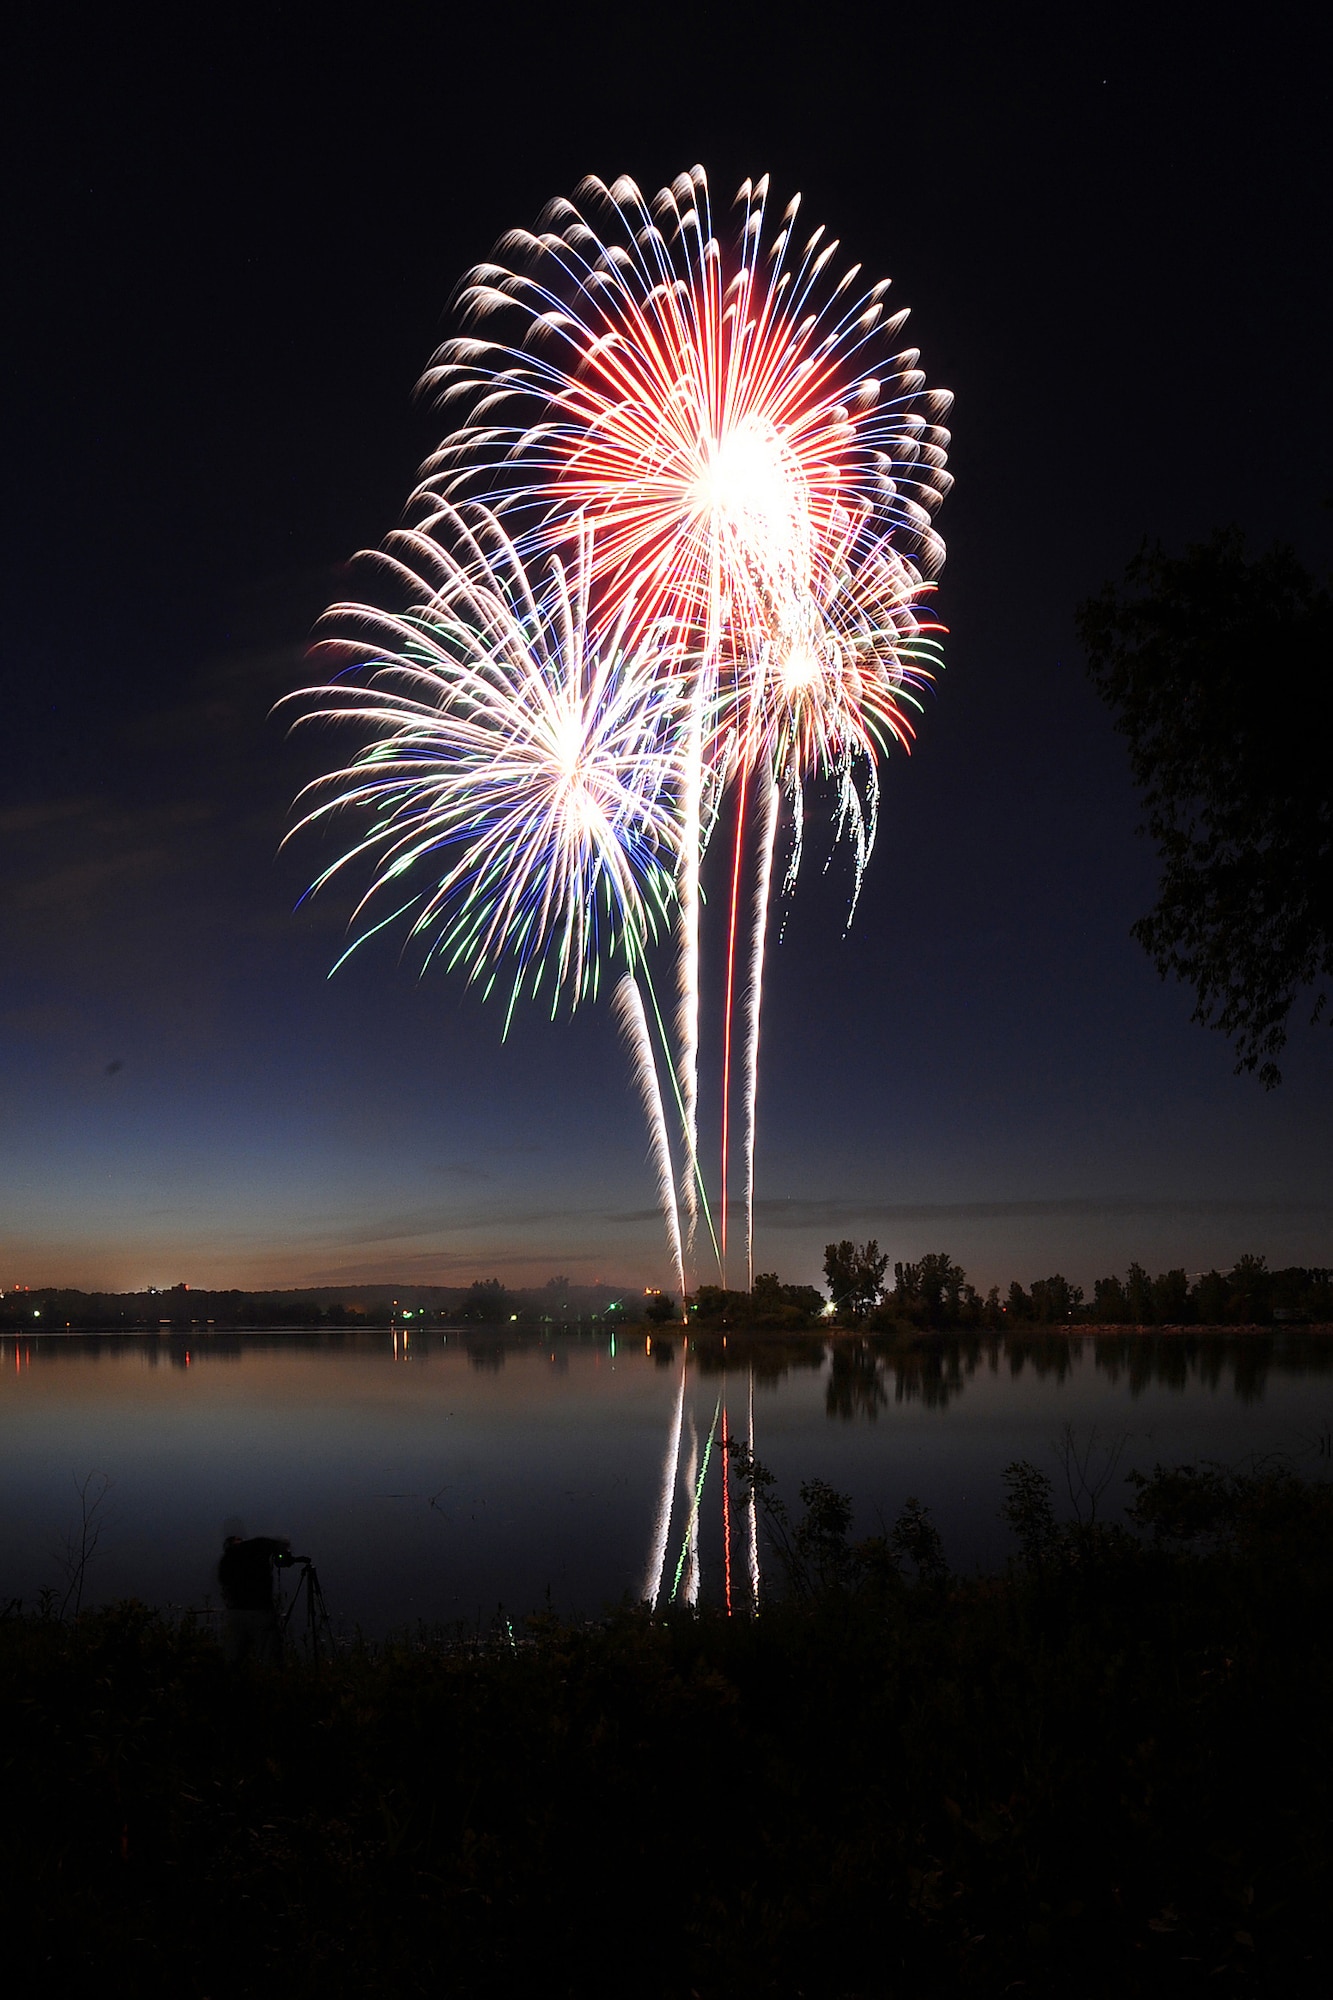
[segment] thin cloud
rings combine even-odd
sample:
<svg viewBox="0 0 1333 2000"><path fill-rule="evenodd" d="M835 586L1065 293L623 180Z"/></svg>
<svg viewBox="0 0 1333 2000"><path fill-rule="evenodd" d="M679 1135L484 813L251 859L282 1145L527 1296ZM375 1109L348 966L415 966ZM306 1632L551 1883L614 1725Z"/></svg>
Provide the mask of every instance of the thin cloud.
<svg viewBox="0 0 1333 2000"><path fill-rule="evenodd" d="M196 800L123 811L104 799L85 797L64 800L43 811L17 810L1 828L19 846L28 841L28 853L9 853L3 899L13 913L63 919L104 904L107 897L124 888L187 874L193 862L192 845L214 817L212 807Z"/></svg>
<svg viewBox="0 0 1333 2000"><path fill-rule="evenodd" d="M1186 1200L1171 1198L1100 1199L1095 1197L951 1203L920 1203L845 1201L834 1198L756 1201L755 1217L768 1229L832 1228L886 1222L909 1224L1027 1220L1147 1219L1207 1219L1333 1217L1333 1202L1221 1198Z"/></svg>

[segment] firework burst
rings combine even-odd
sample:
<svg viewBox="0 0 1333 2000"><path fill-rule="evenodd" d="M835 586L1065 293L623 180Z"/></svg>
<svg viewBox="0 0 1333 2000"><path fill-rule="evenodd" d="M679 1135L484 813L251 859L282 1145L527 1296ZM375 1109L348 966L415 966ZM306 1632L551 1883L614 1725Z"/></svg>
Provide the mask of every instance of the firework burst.
<svg viewBox="0 0 1333 2000"><path fill-rule="evenodd" d="M927 388L916 349L896 345L907 314L887 309L888 280L866 286L822 229L797 235L798 199L772 213L767 179L743 184L728 225L715 230L705 174L698 167L647 200L631 180L586 180L467 275L459 294L460 325L424 376L452 423L414 494L413 527L392 538L378 560L405 602L399 611L335 606L325 639L352 672L304 695L311 718L360 726L366 739L350 764L313 788L300 824L357 816L358 836L315 886L363 863L372 877L353 920L354 944L399 918L424 953L508 994L590 995L612 959L622 967L617 1010L644 1102L676 1270L683 1284L699 1214L710 1215L699 1160L701 861L731 788L734 835L725 923L720 1258L725 1283L733 1017L741 1015L745 1235L751 1271L757 1071L766 938L783 801L792 844L781 886L791 891L802 859L806 784L826 781L855 863L849 922L875 839L880 756L912 738L911 712L937 658L930 583L944 556L932 517L947 491L947 393ZM678 1235L663 1101L641 988L649 995L680 1118L679 1186L687 1230ZM675 925L677 1005L672 1032L662 1020L645 955L668 921ZM754 892L741 896L748 854Z"/></svg>
<svg viewBox="0 0 1333 2000"><path fill-rule="evenodd" d="M908 312L887 312L888 280L858 291L859 265L837 270L838 245L817 228L802 247L795 236L799 197L768 227L768 179L743 184L726 237L714 233L706 177L698 167L647 202L633 181L584 180L574 201L553 201L536 231L515 231L466 279L459 298L466 331L443 344L423 382L467 418L442 444L420 489L423 497L484 489L497 507L516 510L537 542L576 510L597 523L597 573L604 604L634 593L642 618L689 622L713 653L747 659L791 603L817 590L820 574L856 564L856 543L892 530L929 575L944 555L930 518L949 485L939 418L951 399L926 389L916 349L892 350Z"/></svg>
<svg viewBox="0 0 1333 2000"><path fill-rule="evenodd" d="M349 725L366 737L349 764L310 786L294 833L324 822L353 818L358 835L312 887L363 867L371 876L352 917L352 949L397 920L422 947L422 968L437 958L490 989L506 975L509 1017L520 994L549 984L552 1007L595 993L604 963L618 958L632 970L670 909L679 857L681 675L670 642L641 627L629 643L632 599L609 634L596 635L587 618L593 537L575 522L572 568L551 554L540 599L505 529L482 507L442 510L433 533L403 530L373 560L404 602L399 610L341 603L326 613L319 646L344 664L339 678L288 698L304 706L301 721Z"/></svg>
<svg viewBox="0 0 1333 2000"><path fill-rule="evenodd" d="M751 773L766 764L789 793L795 834L786 887L800 865L803 781L816 772L835 781L838 831L850 835L855 855L854 909L875 833L878 753L889 740L909 741L911 689L929 676L929 625L916 608L944 552L931 517L947 490L947 393L927 390L915 348L894 349L907 313L887 311L888 280L860 289L860 266L838 267L838 245L817 228L802 244L795 233L799 197L769 227L767 179L741 186L730 231L714 231L706 177L698 167L647 201L632 180L584 180L574 201L553 201L534 231L513 231L461 288L462 332L442 346L425 381L463 421L442 443L417 494L426 511L463 493L484 492L527 548L542 550L575 511L595 523L594 616L675 627L693 668L681 794L678 1067L686 1160L681 1179L692 1238L696 1209L699 1029L699 863L727 781L739 780L723 1028L722 1248L727 1238L728 1106L739 880ZM757 1042L747 1035L747 1066L757 1060Z"/></svg>

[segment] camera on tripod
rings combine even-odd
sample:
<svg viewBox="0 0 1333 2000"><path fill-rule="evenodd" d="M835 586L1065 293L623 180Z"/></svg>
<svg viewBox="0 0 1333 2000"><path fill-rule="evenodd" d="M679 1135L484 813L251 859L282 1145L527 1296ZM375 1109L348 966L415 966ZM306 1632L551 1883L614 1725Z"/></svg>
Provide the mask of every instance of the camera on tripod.
<svg viewBox="0 0 1333 2000"><path fill-rule="evenodd" d="M275 1568L298 1567L301 1573L283 1613L281 1627L285 1639L298 1608L304 1598L304 1617L297 1621L297 1635L303 1638L312 1661L317 1661L324 1652L332 1659L334 1647L331 1623L315 1563L309 1555L298 1555L285 1549L274 1556Z"/></svg>

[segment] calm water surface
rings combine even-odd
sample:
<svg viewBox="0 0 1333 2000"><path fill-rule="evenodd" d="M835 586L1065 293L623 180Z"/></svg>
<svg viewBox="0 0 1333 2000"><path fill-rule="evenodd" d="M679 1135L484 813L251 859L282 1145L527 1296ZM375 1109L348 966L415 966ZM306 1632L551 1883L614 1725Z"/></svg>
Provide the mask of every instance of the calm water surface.
<svg viewBox="0 0 1333 2000"><path fill-rule="evenodd" d="M1327 1472L1333 1405L1333 1342L1310 1336L933 1339L907 1354L827 1348L821 1341L691 1350L681 1396L683 1345L595 1335L394 1334L386 1331L337 1334L54 1336L0 1340L0 1602L65 1585L67 1539L78 1531L80 1486L91 1473L110 1479L85 1595L91 1602L131 1594L155 1605L205 1604L226 1516L241 1515L248 1533L284 1533L317 1560L334 1623L377 1633L417 1622L489 1621L499 1604L516 1615L549 1601L563 1612L591 1613L644 1586L664 1489L673 1499L664 1588L669 1593L712 1433L697 1529L702 1594L722 1589L721 1426L753 1442L791 1500L801 1479L818 1475L853 1496L864 1532L892 1522L909 1494L930 1506L955 1568L1002 1563L1009 1543L997 1516L1003 1466L1025 1456L1061 1478L1056 1448L1066 1425L1099 1465L1105 1445L1123 1446L1113 1494L1129 1468L1204 1456L1234 1463L1285 1452L1311 1473ZM737 1586L744 1563L740 1499L730 1497ZM669 1453L679 1409L679 1455Z"/></svg>

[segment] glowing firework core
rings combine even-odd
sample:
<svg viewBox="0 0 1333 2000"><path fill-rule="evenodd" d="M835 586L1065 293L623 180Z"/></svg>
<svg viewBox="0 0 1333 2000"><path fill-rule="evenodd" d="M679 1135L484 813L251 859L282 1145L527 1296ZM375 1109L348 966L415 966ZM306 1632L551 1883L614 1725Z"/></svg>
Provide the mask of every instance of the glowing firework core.
<svg viewBox="0 0 1333 2000"><path fill-rule="evenodd" d="M809 571L809 504L799 464L769 421L750 415L708 443L705 463L690 489L693 512L707 535L727 545L730 573L794 589L805 586Z"/></svg>

